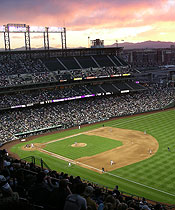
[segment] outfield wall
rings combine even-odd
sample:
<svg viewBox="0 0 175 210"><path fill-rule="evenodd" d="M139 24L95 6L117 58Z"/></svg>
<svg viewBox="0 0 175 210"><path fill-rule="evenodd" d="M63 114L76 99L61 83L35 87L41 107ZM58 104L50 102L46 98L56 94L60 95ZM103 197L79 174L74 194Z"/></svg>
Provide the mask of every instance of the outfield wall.
<svg viewBox="0 0 175 210"><path fill-rule="evenodd" d="M175 101L173 101L173 102L166 106L165 109L171 108L175 107Z"/></svg>

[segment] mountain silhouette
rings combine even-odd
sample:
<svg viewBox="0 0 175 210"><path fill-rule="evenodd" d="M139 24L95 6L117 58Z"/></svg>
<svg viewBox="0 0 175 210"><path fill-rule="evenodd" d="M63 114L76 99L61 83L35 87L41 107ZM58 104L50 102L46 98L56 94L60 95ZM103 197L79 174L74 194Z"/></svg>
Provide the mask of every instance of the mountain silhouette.
<svg viewBox="0 0 175 210"><path fill-rule="evenodd" d="M145 42L132 43L128 42L118 43L118 47L124 47L124 49L134 49L149 48L170 48L173 44L175 47L175 42L171 42L157 41L143 41ZM106 46L107 47L116 47L116 43L114 43L114 44Z"/></svg>

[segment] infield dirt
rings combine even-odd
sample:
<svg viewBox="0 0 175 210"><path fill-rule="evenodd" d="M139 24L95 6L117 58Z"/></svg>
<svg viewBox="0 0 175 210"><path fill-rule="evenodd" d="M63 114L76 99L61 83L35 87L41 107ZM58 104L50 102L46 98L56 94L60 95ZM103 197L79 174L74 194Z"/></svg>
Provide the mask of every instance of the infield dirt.
<svg viewBox="0 0 175 210"><path fill-rule="evenodd" d="M124 144L123 145L119 147L100 153L99 154L88 157L83 157L75 160L84 164L92 166L95 168L101 169L104 168L106 172L107 171L112 171L112 170L126 166L143 160L149 158L157 152L159 145L156 139L152 136L148 134L144 134L144 132L134 130L130 130L117 128L107 127L105 127L90 131L85 135L94 135L108 138L120 141ZM111 166L111 159L114 162ZM150 151L151 149L151 153L150 155Z"/></svg>
<svg viewBox="0 0 175 210"><path fill-rule="evenodd" d="M123 145L113 149L88 157L84 157L73 160L79 165L83 167L88 168L95 171L100 171L103 167L105 171L110 171L141 161L145 159L149 158L157 152L159 145L156 139L150 135L140 131L123 129L110 127L103 127L91 131L85 132L82 133L82 134L99 136L109 138L115 140L121 141ZM40 150L40 148L44 148L45 145L39 144L35 144L35 150L36 149ZM47 153L46 149L41 151L46 153ZM30 148L21 148L24 149L30 150ZM112 166L111 164L111 159L113 162ZM34 148L31 148L32 151ZM151 149L151 154L150 152Z"/></svg>

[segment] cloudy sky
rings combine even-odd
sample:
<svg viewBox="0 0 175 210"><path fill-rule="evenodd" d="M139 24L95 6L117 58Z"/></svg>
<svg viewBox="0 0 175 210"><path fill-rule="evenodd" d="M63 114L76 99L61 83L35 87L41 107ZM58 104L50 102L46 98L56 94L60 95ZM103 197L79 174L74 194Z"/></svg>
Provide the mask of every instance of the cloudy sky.
<svg viewBox="0 0 175 210"><path fill-rule="evenodd" d="M67 31L67 41L68 47L88 46L88 38L93 39L99 38L105 40L106 45L115 43L115 41L122 42L121 40L132 42L139 42L148 40L175 41L175 0L1 0L0 13L0 26L9 23L25 23L34 26L51 26L66 27ZM10 34L12 48L15 47L20 47L24 45L24 37L18 34ZM32 47L41 47L43 44L42 34L33 34L31 37L31 41ZM50 37L50 45L53 47L60 47L60 37L52 34ZM0 33L0 47L3 47L3 37Z"/></svg>

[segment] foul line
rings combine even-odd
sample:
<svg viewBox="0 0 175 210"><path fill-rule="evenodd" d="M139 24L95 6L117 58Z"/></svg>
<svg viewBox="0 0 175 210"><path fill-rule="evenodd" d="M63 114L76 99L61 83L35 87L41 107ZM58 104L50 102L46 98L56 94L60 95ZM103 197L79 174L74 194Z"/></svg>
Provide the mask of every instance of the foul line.
<svg viewBox="0 0 175 210"><path fill-rule="evenodd" d="M99 129L98 127L97 129L95 129L88 131L83 132L69 136L61 138L47 142L48 143L42 143L45 145L59 141L63 140L77 136L91 132Z"/></svg>
<svg viewBox="0 0 175 210"><path fill-rule="evenodd" d="M39 150L42 152L43 152L57 158L71 163L77 165L75 164L81 165L85 167L93 169L99 172L101 172L103 171L99 169L92 166L90 166L78 161L75 161L73 160L60 155L50 152L40 148Z"/></svg>
<svg viewBox="0 0 175 210"><path fill-rule="evenodd" d="M175 197L175 194L172 194L158 189L145 185L138 182L133 181L126 178L121 177L117 175L107 172L105 172L105 173L110 175L124 180L138 185L151 189L165 194L170 195Z"/></svg>
<svg viewBox="0 0 175 210"><path fill-rule="evenodd" d="M92 166L87 165L83 163L76 161L73 160L57 154L47 151L43 149L39 148L40 151L48 154L54 157L65 161L70 162L73 164L76 164L84 166L84 167L93 169L99 172L101 172L103 171L99 169ZM175 197L175 194L168 193L168 192L157 189L140 183L138 182L133 181L114 174L108 172L104 172L104 173L114 177L116 177L129 182L132 183L142 186L146 188L151 189L155 191ZM138 118L133 119L129 120L126 122L121 122L110 125L111 126L119 125L128 123L129 122L140 120L140 119L149 117L156 114L157 115L161 113L152 113L147 115L141 116ZM80 133L65 137L45 143L46 144L48 144L63 140L73 137L78 136L82 134L84 134L92 131L92 130L89 131ZM98 128L96 129L93 130L93 131L96 130L100 129Z"/></svg>
<svg viewBox="0 0 175 210"><path fill-rule="evenodd" d="M60 155L50 152L40 148L39 150L42 152L46 153L56 158L72 163L72 164L76 164L81 165L87 168L89 168L95 170L99 172L101 172L103 171L99 169L92 166L87 165L78 161L75 161L73 160ZM133 181L126 178L124 178L120 176L107 172L104 172L104 173L114 177L116 177L129 182L142 186L146 188L152 189L152 190L160 192L164 194L165 194L175 197L175 194L172 194L158 189L142 184L138 182Z"/></svg>
<svg viewBox="0 0 175 210"><path fill-rule="evenodd" d="M58 139L50 141L46 143L44 143L45 145L59 141L67 139L73 137L83 134L84 133L79 133L77 134L76 134L69 136Z"/></svg>

